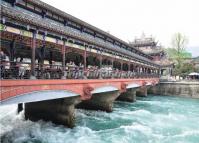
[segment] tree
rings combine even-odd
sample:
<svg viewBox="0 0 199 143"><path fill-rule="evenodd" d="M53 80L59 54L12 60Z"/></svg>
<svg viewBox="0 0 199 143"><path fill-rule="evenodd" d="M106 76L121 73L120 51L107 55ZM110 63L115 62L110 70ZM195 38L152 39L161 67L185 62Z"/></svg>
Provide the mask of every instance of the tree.
<svg viewBox="0 0 199 143"><path fill-rule="evenodd" d="M167 54L171 60L175 63L174 74L175 75L181 75L182 73L186 73L191 71L192 68L193 67L186 64L185 63L186 59L191 58L192 56L188 51L187 53L186 48L188 41L188 40L186 36L180 33L176 33L172 38L171 47L166 49Z"/></svg>
<svg viewBox="0 0 199 143"><path fill-rule="evenodd" d="M186 77L189 73L197 71L196 70L196 69L194 65L189 63L183 63L182 65L184 66L179 67L178 72L177 76L178 75L179 75L183 77Z"/></svg>
<svg viewBox="0 0 199 143"><path fill-rule="evenodd" d="M177 33L173 35L171 43L171 47L167 49L169 57L170 57L170 59L174 60L174 62L180 66L184 59L189 58L191 58L191 54L186 51L186 47L188 42L188 40L186 36L180 33Z"/></svg>

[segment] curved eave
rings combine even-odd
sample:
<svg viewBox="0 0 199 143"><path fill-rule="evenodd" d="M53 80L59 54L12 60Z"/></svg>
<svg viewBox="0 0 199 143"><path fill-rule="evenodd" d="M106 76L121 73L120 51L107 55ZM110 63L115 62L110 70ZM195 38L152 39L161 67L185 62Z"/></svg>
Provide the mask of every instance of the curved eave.
<svg viewBox="0 0 199 143"><path fill-rule="evenodd" d="M16 20L17 21L24 22L30 25L34 25L36 27L42 27L43 29L47 29L50 31L51 31L74 38L87 42L91 43L97 46L103 47L107 49L117 51L115 52L121 53L128 56L138 59L144 62L150 63L155 66L157 65L153 63L153 62L146 58L136 54L130 52L124 49L118 48L111 45L106 42L101 42L95 41L97 40L92 37L83 35L72 30L56 23L53 23L53 24L48 21L46 21L40 17L39 16L35 17L33 15L29 15L13 8L6 7L1 5L1 15L4 15ZM56 28L55 26L56 24ZM36 19L38 20L35 20Z"/></svg>
<svg viewBox="0 0 199 143"><path fill-rule="evenodd" d="M27 1L29 2L40 7L52 12L58 15L75 22L86 27L90 28L90 29L95 31L103 35L105 35L110 38L116 41L118 41L123 44L129 47L134 49L136 51L140 52L142 54L146 54L143 52L138 50L132 46L130 45L126 42L106 32L92 25L77 18L58 9L50 5L39 0L30 0L32 1ZM150 55L149 58L151 58ZM147 54L146 56L148 56Z"/></svg>

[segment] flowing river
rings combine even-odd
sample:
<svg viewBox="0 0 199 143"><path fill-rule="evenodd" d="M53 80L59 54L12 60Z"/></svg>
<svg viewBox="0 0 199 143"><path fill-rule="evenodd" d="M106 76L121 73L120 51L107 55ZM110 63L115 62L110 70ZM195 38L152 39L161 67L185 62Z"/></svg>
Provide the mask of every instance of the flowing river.
<svg viewBox="0 0 199 143"><path fill-rule="evenodd" d="M182 98L178 97L164 96L149 96L145 98L137 98L137 102L133 103L121 102L115 102L114 107L114 111L111 113L102 112L100 111L76 110L76 114L77 118L76 123L76 127L72 129L67 128L53 124L49 122L40 121L36 122L26 121L25 122L23 112L17 115L16 112L16 105L2 106L0 108L0 134L2 143L199 143L199 99Z"/></svg>

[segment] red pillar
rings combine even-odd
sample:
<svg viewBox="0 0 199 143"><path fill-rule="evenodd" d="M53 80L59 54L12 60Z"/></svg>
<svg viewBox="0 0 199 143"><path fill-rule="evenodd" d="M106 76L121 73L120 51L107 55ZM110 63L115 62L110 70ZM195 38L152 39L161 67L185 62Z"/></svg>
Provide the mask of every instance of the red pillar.
<svg viewBox="0 0 199 143"><path fill-rule="evenodd" d="M35 75L35 56L36 42L36 30L35 32L34 30L32 39L31 44L32 53L31 60L31 74L30 79L35 79L36 78Z"/></svg>
<svg viewBox="0 0 199 143"><path fill-rule="evenodd" d="M86 62L87 54L87 48L85 44L84 57L84 76L85 80L87 77L86 68L87 70L87 60Z"/></svg>
<svg viewBox="0 0 199 143"><path fill-rule="evenodd" d="M113 68L114 58L113 60L112 58L111 63L112 68Z"/></svg>
<svg viewBox="0 0 199 143"><path fill-rule="evenodd" d="M102 50L100 53L100 64L99 68L100 68L99 78L102 79L102 70L101 72L102 66Z"/></svg>
<svg viewBox="0 0 199 143"><path fill-rule="evenodd" d="M128 71L130 71L130 60L128 63Z"/></svg>
<svg viewBox="0 0 199 143"><path fill-rule="evenodd" d="M62 79L66 79L65 71L66 69L65 61L66 55L65 57L66 53L65 54L66 50L65 41L63 41L62 52Z"/></svg>
<svg viewBox="0 0 199 143"><path fill-rule="evenodd" d="M123 71L123 62L121 62L121 71Z"/></svg>

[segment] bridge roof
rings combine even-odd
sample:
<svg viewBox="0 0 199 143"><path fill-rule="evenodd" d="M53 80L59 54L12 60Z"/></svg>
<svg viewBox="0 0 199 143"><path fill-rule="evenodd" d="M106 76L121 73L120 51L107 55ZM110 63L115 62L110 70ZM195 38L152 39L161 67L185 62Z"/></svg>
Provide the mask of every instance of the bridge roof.
<svg viewBox="0 0 199 143"><path fill-rule="evenodd" d="M65 18L81 25L91 29L99 33L108 37L125 45L129 47L134 49L134 50L147 56L147 57L151 57L150 56L139 50L130 45L126 42L106 32L90 24L75 17L52 6L39 0L33 0L29 1L29 2L34 4L38 6L46 9L47 10L57 14L58 15L59 15Z"/></svg>
<svg viewBox="0 0 199 143"><path fill-rule="evenodd" d="M135 59L139 61L139 60L158 66L157 64L152 61L151 62L152 57L139 50L134 48L127 43L110 34L99 29L85 22L66 13L47 4L41 1L37 0L34 0L30 1L26 1L28 2L47 11L53 12L53 13L58 15L65 19L70 20L77 23L78 24L85 27L85 28L89 28L92 30L110 38L115 41L116 41L125 46L128 48L132 48L134 49L136 53L128 51L128 50L109 43L102 40L99 40L94 37L83 34L85 33L78 32L69 27L65 26L62 24L52 20L47 19L43 19L41 16L29 13L13 7L6 5L1 5L2 12L1 15L5 15L9 17L14 19L13 23L17 24L17 21L28 24L38 27L42 27L43 29L47 29L56 33L58 33L61 35L66 35L72 38L76 38L85 42L87 42L93 44L97 46L103 47L109 50L111 50L125 55ZM22 26L21 23L18 23L18 25Z"/></svg>

